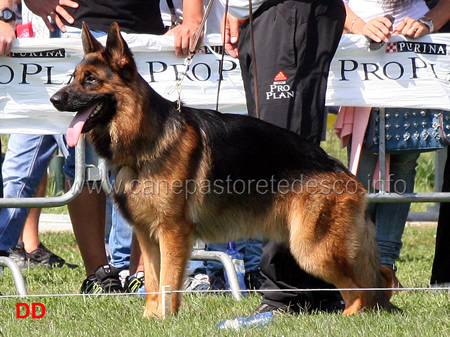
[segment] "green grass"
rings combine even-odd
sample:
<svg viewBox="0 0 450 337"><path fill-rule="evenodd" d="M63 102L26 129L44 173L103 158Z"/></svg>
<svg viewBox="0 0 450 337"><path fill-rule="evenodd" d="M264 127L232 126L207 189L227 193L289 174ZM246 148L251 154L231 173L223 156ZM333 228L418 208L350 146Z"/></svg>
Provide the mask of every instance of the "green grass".
<svg viewBox="0 0 450 337"><path fill-rule="evenodd" d="M92 298L77 296L14 298L1 298L0 322L0 336L158 336L306 336L423 336L437 337L450 335L450 293L432 293L427 290L410 290L393 296L393 302L402 309L404 313L368 312L350 317L325 313L277 316L269 327L248 329L237 331L217 331L214 326L220 321L229 318L250 315L252 311L260 302L259 295L253 294L238 302L229 296L184 294L184 303L178 315L165 320L141 319L144 303L142 298L134 296L104 296ZM78 264L81 268L48 270L41 268L25 270L24 274L30 295L57 294L77 294L85 276L77 246L72 233L48 233L41 236L45 244L69 262ZM407 227L404 236L404 246L398 266L398 276L405 287L428 287L434 249L435 227ZM46 308L46 315L41 319L15 319L15 302L42 302ZM0 291L5 295L14 295L15 291L10 271L5 269L4 276L0 278Z"/></svg>

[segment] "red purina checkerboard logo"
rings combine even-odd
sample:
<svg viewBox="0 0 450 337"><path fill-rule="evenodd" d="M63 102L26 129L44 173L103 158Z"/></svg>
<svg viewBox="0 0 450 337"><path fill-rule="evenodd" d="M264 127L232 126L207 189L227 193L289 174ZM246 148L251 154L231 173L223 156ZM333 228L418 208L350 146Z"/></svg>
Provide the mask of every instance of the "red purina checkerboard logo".
<svg viewBox="0 0 450 337"><path fill-rule="evenodd" d="M389 42L388 44L387 42L386 53L396 53L398 51L397 46L397 42Z"/></svg>

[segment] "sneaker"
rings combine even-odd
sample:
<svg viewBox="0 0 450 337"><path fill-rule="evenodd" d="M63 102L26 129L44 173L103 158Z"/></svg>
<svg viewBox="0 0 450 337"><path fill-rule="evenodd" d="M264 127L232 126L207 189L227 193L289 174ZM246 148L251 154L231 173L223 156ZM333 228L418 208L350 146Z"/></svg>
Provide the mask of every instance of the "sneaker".
<svg viewBox="0 0 450 337"><path fill-rule="evenodd" d="M10 258L14 260L18 265L22 269L28 268L28 266L37 267L41 265L47 268L47 269L60 268L66 265L71 269L79 267L77 265L66 263L64 259L58 256L52 252L40 242L38 248L30 253L26 252L24 248L23 242L19 242L15 248L10 251Z"/></svg>
<svg viewBox="0 0 450 337"><path fill-rule="evenodd" d="M16 246L16 247L10 250L10 252L9 257L18 265L20 269L24 269L28 268L30 258L30 254L25 251L24 246L22 242L19 242Z"/></svg>
<svg viewBox="0 0 450 337"><path fill-rule="evenodd" d="M187 291L202 291L209 290L210 288L210 281L208 275L200 273L188 277L185 281L183 285L183 289Z"/></svg>
<svg viewBox="0 0 450 337"><path fill-rule="evenodd" d="M209 277L210 289L213 290L224 290L227 288L224 276L223 277L223 273L219 273L221 274L212 275Z"/></svg>
<svg viewBox="0 0 450 337"><path fill-rule="evenodd" d="M73 264L68 263L62 258L58 256L51 251L40 242L38 248L30 253L29 254L29 258L31 263L35 266L43 265L48 269L61 268L65 265L72 269L79 267Z"/></svg>
<svg viewBox="0 0 450 337"><path fill-rule="evenodd" d="M127 278L125 284L125 289L127 293L138 293L141 288L144 287L144 272L138 272L128 277Z"/></svg>
<svg viewBox="0 0 450 337"><path fill-rule="evenodd" d="M90 275L83 283L81 289L81 293L86 294L111 293L121 293L125 292L125 291L121 284L119 276L119 270L111 265L107 264L99 267L95 272L94 275Z"/></svg>
<svg viewBox="0 0 450 337"><path fill-rule="evenodd" d="M263 283L265 282L266 278L261 274L260 270L255 270L253 271L247 272L245 275L245 282L247 289L251 289L256 290L260 289Z"/></svg>
<svg viewBox="0 0 450 337"><path fill-rule="evenodd" d="M104 290L98 283L94 275L90 275L85 281L84 279L80 292L82 294L99 294L104 292Z"/></svg>

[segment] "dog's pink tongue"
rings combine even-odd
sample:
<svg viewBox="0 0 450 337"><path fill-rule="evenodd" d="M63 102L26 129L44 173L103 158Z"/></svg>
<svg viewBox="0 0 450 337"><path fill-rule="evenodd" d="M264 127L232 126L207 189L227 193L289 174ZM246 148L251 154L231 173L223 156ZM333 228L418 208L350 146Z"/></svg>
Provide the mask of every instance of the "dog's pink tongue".
<svg viewBox="0 0 450 337"><path fill-rule="evenodd" d="M68 129L66 134L67 144L72 147L75 147L77 144L83 128L86 121L89 117L89 116L95 107L96 106L93 106L77 113L77 114L72 121Z"/></svg>

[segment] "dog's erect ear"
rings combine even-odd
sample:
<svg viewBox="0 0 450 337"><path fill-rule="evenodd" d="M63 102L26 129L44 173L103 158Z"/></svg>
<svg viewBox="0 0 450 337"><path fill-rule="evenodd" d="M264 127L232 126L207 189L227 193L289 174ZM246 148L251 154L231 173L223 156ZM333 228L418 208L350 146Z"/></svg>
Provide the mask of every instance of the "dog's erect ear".
<svg viewBox="0 0 450 337"><path fill-rule="evenodd" d="M85 54L96 52L100 52L104 50L104 47L100 44L102 43L98 42L90 32L88 27L86 23L84 21L82 24L82 41L83 49Z"/></svg>
<svg viewBox="0 0 450 337"><path fill-rule="evenodd" d="M110 55L112 57L112 61L116 63L120 68L124 68L128 65L133 64L133 57L130 49L120 33L120 29L118 24L115 22L110 26L107 38L106 46L106 50Z"/></svg>

